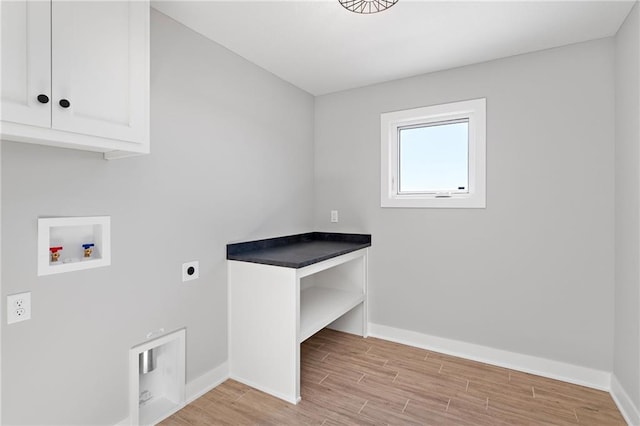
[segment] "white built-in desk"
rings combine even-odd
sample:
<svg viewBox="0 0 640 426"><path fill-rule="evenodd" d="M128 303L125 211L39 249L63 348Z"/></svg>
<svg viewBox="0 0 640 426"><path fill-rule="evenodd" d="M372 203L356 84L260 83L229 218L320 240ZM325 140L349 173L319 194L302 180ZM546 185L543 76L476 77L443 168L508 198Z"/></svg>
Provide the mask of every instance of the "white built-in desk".
<svg viewBox="0 0 640 426"><path fill-rule="evenodd" d="M231 378L295 404L300 400L300 343L326 326L366 337L367 311L366 301L368 248L371 244L371 235L322 233L305 234L227 245L228 271L229 372Z"/></svg>

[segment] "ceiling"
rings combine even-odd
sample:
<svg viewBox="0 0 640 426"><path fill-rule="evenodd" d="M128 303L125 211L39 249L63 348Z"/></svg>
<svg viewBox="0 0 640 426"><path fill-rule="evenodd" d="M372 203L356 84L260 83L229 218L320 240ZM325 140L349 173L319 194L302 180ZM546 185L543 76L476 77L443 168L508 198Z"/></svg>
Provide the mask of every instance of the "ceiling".
<svg viewBox="0 0 640 426"><path fill-rule="evenodd" d="M319 95L401 78L614 35L633 6L634 1L537 1L453 1L401 0L387 11L368 15L355 14L344 9L337 0L225 1L172 1L158 0L152 2L153 7L252 62L313 95Z"/></svg>

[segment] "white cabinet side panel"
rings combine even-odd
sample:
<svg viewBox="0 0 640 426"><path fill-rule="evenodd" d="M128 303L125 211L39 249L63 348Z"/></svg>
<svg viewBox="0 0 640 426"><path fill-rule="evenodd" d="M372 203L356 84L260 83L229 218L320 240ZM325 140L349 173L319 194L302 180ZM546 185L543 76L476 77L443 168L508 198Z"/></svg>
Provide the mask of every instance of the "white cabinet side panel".
<svg viewBox="0 0 640 426"><path fill-rule="evenodd" d="M298 365L299 347L297 340L299 291L294 269L276 267L244 262L228 261L229 333L229 365L230 377L294 403L299 399Z"/></svg>

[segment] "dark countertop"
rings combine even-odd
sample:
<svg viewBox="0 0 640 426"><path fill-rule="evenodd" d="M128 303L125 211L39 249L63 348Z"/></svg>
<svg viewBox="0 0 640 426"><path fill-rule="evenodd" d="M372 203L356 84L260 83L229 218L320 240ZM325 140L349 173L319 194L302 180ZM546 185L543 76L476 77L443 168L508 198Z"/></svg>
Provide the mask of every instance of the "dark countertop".
<svg viewBox="0 0 640 426"><path fill-rule="evenodd" d="M354 251L371 246L371 234L355 234L312 232L308 233L232 244L227 244L227 259L255 263L271 265L297 269Z"/></svg>

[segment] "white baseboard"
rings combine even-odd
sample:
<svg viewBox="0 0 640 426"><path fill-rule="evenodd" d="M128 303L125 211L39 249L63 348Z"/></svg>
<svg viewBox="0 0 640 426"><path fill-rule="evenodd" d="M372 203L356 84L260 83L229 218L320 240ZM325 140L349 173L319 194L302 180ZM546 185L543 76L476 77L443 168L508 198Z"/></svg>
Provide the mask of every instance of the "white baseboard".
<svg viewBox="0 0 640 426"><path fill-rule="evenodd" d="M228 363L224 361L224 363L187 383L186 388L186 402L187 404L193 401L203 395L223 382L229 377Z"/></svg>
<svg viewBox="0 0 640 426"><path fill-rule="evenodd" d="M114 426L130 426L130 422L129 417L128 417L124 419L115 424Z"/></svg>
<svg viewBox="0 0 640 426"><path fill-rule="evenodd" d="M368 335L374 337L450 355L546 377L601 390L609 391L611 383L611 373L603 371L574 365L566 363L489 347L420 333L376 324L368 323Z"/></svg>
<svg viewBox="0 0 640 426"><path fill-rule="evenodd" d="M186 397L185 405L190 403L225 381L229 377L228 364L229 363L225 362L224 363L187 383L185 389ZM115 424L115 426L127 426L131 425L129 417L128 417Z"/></svg>
<svg viewBox="0 0 640 426"><path fill-rule="evenodd" d="M618 407L626 421L631 426L640 426L640 409L633 402L633 401L626 392L619 382L615 374L612 374L611 383L611 389L610 393L614 401Z"/></svg>

